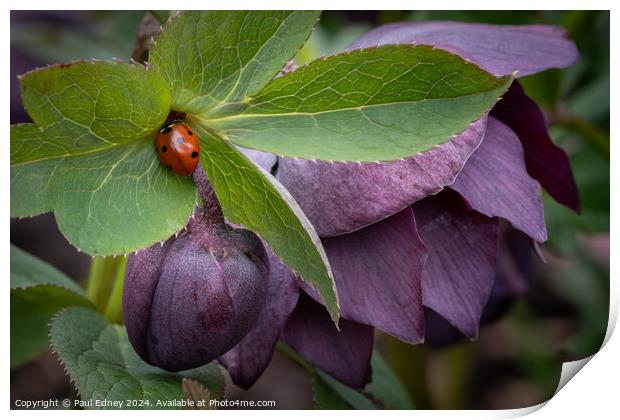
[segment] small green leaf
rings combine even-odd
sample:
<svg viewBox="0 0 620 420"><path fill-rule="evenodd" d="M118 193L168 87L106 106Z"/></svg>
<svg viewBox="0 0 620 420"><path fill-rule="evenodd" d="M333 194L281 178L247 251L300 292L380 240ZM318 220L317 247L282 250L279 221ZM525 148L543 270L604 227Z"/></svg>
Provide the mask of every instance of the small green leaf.
<svg viewBox="0 0 620 420"><path fill-rule="evenodd" d="M149 405L134 408L154 409L161 408L175 408L158 405L158 401L163 402L178 401L183 398L182 379L189 378L202 384L215 399L221 397L223 392L223 377L218 366L212 363L196 369L175 373L167 372L147 364L139 358L129 343L125 330L122 326L108 324L97 312L83 308L73 308L62 312L53 319L51 330L51 340L54 349L65 366L83 401L100 400L112 401L145 400Z"/></svg>
<svg viewBox="0 0 620 420"><path fill-rule="evenodd" d="M425 151L458 135L491 108L511 83L512 77L497 78L475 65L451 53L425 45L387 45L380 47L351 51L311 62L306 66L272 81L254 97L240 106L223 108L219 112L201 116L203 123L234 144L286 156L333 161L384 161L408 157Z"/></svg>
<svg viewBox="0 0 620 420"><path fill-rule="evenodd" d="M78 285L58 270L37 258L11 244L10 253L10 277L11 291L10 295L11 365L13 367L33 359L46 349L48 345L48 326L53 315L63 308L70 306L81 306L92 307L92 304Z"/></svg>
<svg viewBox="0 0 620 420"><path fill-rule="evenodd" d="M280 71L286 62L292 58L308 38L319 16L319 12L297 11L205 11L201 12L182 12L168 22L152 47L149 60L153 69L160 72L168 82L173 94L173 109L199 115L223 103L234 103L243 101L257 92Z"/></svg>
<svg viewBox="0 0 620 420"><path fill-rule="evenodd" d="M378 351L374 350L371 361L372 369L372 382L365 387L365 391L384 404L386 408L395 409L414 409L413 403L406 389L398 377L387 363L381 356Z"/></svg>
<svg viewBox="0 0 620 420"><path fill-rule="evenodd" d="M243 225L259 235L287 265L318 291L326 303L327 308L336 323L338 319L339 307L335 285L327 257L316 232L293 197L272 176L250 161L233 146L206 131L199 124L193 124L201 139L201 162L215 190L226 217L234 223Z"/></svg>
<svg viewBox="0 0 620 420"><path fill-rule="evenodd" d="M183 398L192 406L188 406L188 409L202 409L207 410L216 408L215 404L213 407L209 403L212 398L211 393L199 382L187 378L183 378L182 383L182 388Z"/></svg>
<svg viewBox="0 0 620 420"><path fill-rule="evenodd" d="M92 61L52 66L34 70L23 75L20 80L21 93L24 106L35 124L46 129L49 136L47 140L57 146L60 155L75 152L84 152L109 148L121 144L134 142L154 133L164 121L170 108L170 93L163 79L155 73L147 70L142 65L129 65L118 62ZM37 151L20 150L20 157L24 154L36 154ZM38 157L48 157L47 153Z"/></svg>
<svg viewBox="0 0 620 420"><path fill-rule="evenodd" d="M190 178L183 178L165 170L159 163L153 143L156 132L165 120L169 111L171 97L165 82L161 77L141 66L107 62L81 62L36 70L26 74L21 80L22 94L25 107L36 124L23 124L11 127L11 216L27 216L53 210L60 228L69 241L90 255L108 255L125 253L148 246L173 234L184 226L194 209L195 190Z"/></svg>
<svg viewBox="0 0 620 420"><path fill-rule="evenodd" d="M346 409L352 408L362 410L374 410L376 409L371 400L358 391L347 386L341 383L319 369L315 369L313 376L313 391L315 404L314 408L323 410Z"/></svg>

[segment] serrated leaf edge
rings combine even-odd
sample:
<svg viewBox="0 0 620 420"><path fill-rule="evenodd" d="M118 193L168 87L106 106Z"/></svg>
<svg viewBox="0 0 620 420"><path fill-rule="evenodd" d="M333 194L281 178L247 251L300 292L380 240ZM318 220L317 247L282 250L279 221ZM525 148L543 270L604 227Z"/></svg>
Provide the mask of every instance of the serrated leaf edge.
<svg viewBox="0 0 620 420"><path fill-rule="evenodd" d="M432 50L440 50L450 55L457 57L462 60L499 80L504 79L506 87L501 95L484 111L475 119L471 120L468 125L461 131L454 134L444 141L425 150L412 155L390 160L370 160L366 161L354 160L339 160L309 159L298 156L287 155L283 157L299 160L306 160L315 162L360 164L369 163L384 163L402 161L415 156L425 153L446 143L454 139L468 129L475 123L491 111L502 98L518 74L517 70L508 75L497 77L492 74L477 64L470 60L457 54L439 47L434 44L413 42L411 43L405 43L385 44L362 48L350 49L346 49L342 52L330 55L324 55L301 66L299 66L294 70L282 74L279 78L291 77L296 72L309 66L318 61L324 61L330 58L349 55L357 51L379 49L383 47L405 45L409 45L413 47L428 47ZM236 144L224 130L209 127L210 131L214 131L222 138L232 144L250 149L270 153L274 151L261 149L242 144ZM204 121L208 125L209 119L199 116L195 116L199 119ZM462 98L479 94L461 95ZM249 97L250 100L255 97Z"/></svg>
<svg viewBox="0 0 620 420"><path fill-rule="evenodd" d="M35 289L45 287L52 287L63 291L68 292L73 295L82 299L92 305L92 303L87 296L78 294L75 291L63 286L58 285L53 283L43 283L29 286L25 286L11 287L10 290L11 292L16 291L27 291L31 289ZM70 306L75 306L74 304Z"/></svg>
<svg viewBox="0 0 620 420"><path fill-rule="evenodd" d="M53 316L48 324L48 337L50 352L55 355L60 365L63 369L65 374L78 393L78 395L81 399L82 392L78 383L78 379L73 377L71 373L67 367L58 350L57 345L54 341L53 337L54 329L54 325L57 319L66 314L73 307L67 307L60 310ZM224 370L222 366L218 363L215 364L219 369L219 374L223 384L220 398L225 400L226 390L226 386ZM106 323L104 330L109 326L112 326L118 334L118 331L124 328L118 325L114 325ZM207 389L209 388L202 382L192 379L200 384ZM178 375L178 379L181 381L187 377ZM144 389L140 385L140 391L144 396ZM102 316L98 312L97 315Z"/></svg>

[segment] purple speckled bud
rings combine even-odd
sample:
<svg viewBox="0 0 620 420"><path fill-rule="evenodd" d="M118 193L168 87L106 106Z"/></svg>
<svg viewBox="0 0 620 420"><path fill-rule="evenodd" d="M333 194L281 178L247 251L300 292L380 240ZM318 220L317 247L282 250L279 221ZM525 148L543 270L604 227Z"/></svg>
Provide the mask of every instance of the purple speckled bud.
<svg viewBox="0 0 620 420"><path fill-rule="evenodd" d="M170 371L191 369L208 363L230 350L250 331L259 317L265 298L269 272L268 257L258 237L246 229L235 229L226 225L218 201L201 167L194 175L195 182L202 196L204 205L202 212L187 226L187 230L176 238L172 237L162 245L158 244L129 257L126 271L123 298L123 313L129 340L136 351L146 362Z"/></svg>

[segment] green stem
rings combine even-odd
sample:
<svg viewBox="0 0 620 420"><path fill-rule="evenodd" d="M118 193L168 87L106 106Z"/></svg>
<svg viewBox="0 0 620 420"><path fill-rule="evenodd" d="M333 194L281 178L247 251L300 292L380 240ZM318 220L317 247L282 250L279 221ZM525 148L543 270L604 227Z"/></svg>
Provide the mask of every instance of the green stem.
<svg viewBox="0 0 620 420"><path fill-rule="evenodd" d="M123 325L122 308L122 296L125 270L127 262L127 257L120 257L115 277L113 288L108 300L104 314L105 316L110 322Z"/></svg>
<svg viewBox="0 0 620 420"><path fill-rule="evenodd" d="M114 280L118 269L119 262L119 258L111 257L97 257L93 259L87 285L86 291L89 298L100 312L104 311L112 289Z"/></svg>

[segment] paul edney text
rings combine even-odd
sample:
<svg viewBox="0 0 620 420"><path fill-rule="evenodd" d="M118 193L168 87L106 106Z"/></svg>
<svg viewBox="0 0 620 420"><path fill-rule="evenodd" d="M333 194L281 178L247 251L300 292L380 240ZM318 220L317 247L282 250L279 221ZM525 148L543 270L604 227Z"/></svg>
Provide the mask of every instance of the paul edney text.
<svg viewBox="0 0 620 420"><path fill-rule="evenodd" d="M120 409L126 407L125 401L111 400L102 400L93 399L89 400L73 400L73 407L86 408L113 408Z"/></svg>
<svg viewBox="0 0 620 420"><path fill-rule="evenodd" d="M100 408L127 409L143 407L158 408L193 408L210 407L210 401L206 400L200 400L196 401L192 400L185 400L181 399L177 400L158 400L154 401L144 400L124 400L120 401L106 400L83 400L74 400L73 402L75 407L84 408Z"/></svg>

